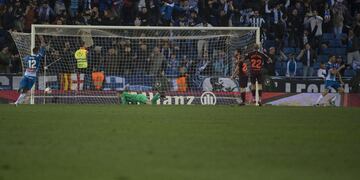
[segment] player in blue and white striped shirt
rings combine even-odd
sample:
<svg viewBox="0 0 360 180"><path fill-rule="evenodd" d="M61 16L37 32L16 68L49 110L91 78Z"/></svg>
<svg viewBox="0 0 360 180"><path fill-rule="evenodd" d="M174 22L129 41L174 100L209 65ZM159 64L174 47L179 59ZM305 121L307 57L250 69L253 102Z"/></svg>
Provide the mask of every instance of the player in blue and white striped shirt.
<svg viewBox="0 0 360 180"><path fill-rule="evenodd" d="M325 90L324 91L319 97L316 102L316 105L319 105L320 101L328 94L331 88L335 89L338 93L343 94L344 92L344 88L342 87L343 83L341 76L339 72L344 67L339 65L336 61L336 57L333 55L331 55L329 61L326 66L325 86ZM335 104L335 100L337 99L337 95L335 95L335 96L331 98L329 103L333 105ZM338 76L338 81L337 79Z"/></svg>
<svg viewBox="0 0 360 180"><path fill-rule="evenodd" d="M20 82L20 86L18 90L20 94L20 95L14 105L18 105L23 103L26 97L27 92L31 89L36 81L37 77L37 73L40 68L41 61L45 54L45 49L42 44L42 47L38 48L38 47L33 48L33 54L27 56L23 59L23 63L25 70L24 76Z"/></svg>

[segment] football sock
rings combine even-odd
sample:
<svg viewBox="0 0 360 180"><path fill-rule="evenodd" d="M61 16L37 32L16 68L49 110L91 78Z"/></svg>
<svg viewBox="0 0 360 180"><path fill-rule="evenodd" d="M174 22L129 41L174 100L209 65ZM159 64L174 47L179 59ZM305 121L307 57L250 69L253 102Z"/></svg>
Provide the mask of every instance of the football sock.
<svg viewBox="0 0 360 180"><path fill-rule="evenodd" d="M22 104L24 102L26 95L26 93L21 93L16 102L14 103L17 104Z"/></svg>
<svg viewBox="0 0 360 180"><path fill-rule="evenodd" d="M151 101L152 104L155 105L156 105L159 98L160 98L160 94L158 93L155 95L154 96Z"/></svg>
<svg viewBox="0 0 360 180"><path fill-rule="evenodd" d="M244 104L246 101L246 92L242 92L241 94L241 98Z"/></svg>
<svg viewBox="0 0 360 180"><path fill-rule="evenodd" d="M331 98L331 102L335 102L337 98L338 94L335 94L335 96Z"/></svg>
<svg viewBox="0 0 360 180"><path fill-rule="evenodd" d="M318 98L315 104L319 104L319 103L323 98L324 96L321 94Z"/></svg>

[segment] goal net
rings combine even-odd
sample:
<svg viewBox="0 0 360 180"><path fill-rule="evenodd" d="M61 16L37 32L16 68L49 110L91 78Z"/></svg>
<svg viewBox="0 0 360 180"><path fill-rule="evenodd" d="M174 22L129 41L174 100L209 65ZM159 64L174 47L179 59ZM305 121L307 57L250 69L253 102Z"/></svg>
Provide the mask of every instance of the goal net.
<svg viewBox="0 0 360 180"><path fill-rule="evenodd" d="M42 61L41 69L39 70L37 83L31 92L31 103L39 104L50 103L83 104L112 104L119 103L118 93L125 90L135 93L144 93L150 100L156 92L161 92L165 96L159 100L157 104L238 104L239 84L230 78L234 69L234 52L240 48L243 52L250 51L255 44L260 42L259 28L245 27L228 27L224 28L214 27L127 27L95 26L33 25L31 34L13 32L12 36L22 58L30 54L32 47L40 46L40 39L46 42L46 55ZM79 69L77 65L78 61L75 57L75 53L82 45L86 46L87 53L87 67Z"/></svg>

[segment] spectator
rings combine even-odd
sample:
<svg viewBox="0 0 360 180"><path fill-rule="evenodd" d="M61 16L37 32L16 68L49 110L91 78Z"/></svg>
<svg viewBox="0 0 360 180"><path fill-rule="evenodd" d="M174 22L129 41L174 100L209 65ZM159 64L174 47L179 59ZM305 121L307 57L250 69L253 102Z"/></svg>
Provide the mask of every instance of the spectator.
<svg viewBox="0 0 360 180"><path fill-rule="evenodd" d="M107 65L108 62L111 62L108 64L112 65L111 61L112 59L107 56L109 53L104 55L104 48L100 46L94 46L93 48L92 46L90 53L91 53L90 57L91 56L92 61L89 62L92 72L97 71L105 71L105 68ZM117 52L114 52L114 54L117 54ZM109 72L108 69L106 71ZM106 60L106 64L105 62ZM118 70L117 72L119 72Z"/></svg>
<svg viewBox="0 0 360 180"><path fill-rule="evenodd" d="M293 9L291 13L288 18L288 24L289 36L289 40L288 40L290 45L292 45L296 47L302 47L301 44L301 36L298 35L302 32L302 22L301 17L299 14L297 9Z"/></svg>
<svg viewBox="0 0 360 180"><path fill-rule="evenodd" d="M76 50L70 46L70 41L65 41L64 44L60 45L59 49L57 49L60 53L60 57L65 60L73 59L73 55ZM63 61L64 65L63 73L74 73L74 69L76 68L76 62L75 60L73 61Z"/></svg>
<svg viewBox="0 0 360 180"><path fill-rule="evenodd" d="M21 59L19 55L20 54L15 54L14 56L13 54L11 58L10 73L20 73L22 72L22 68Z"/></svg>
<svg viewBox="0 0 360 180"><path fill-rule="evenodd" d="M127 26L129 25L133 25L133 24L135 20L138 8L137 7L135 2L130 0L124 0L123 5L121 12L122 12L122 17L125 17L123 18L122 19L122 24ZM109 11L108 13L110 13Z"/></svg>
<svg viewBox="0 0 360 180"><path fill-rule="evenodd" d="M149 60L148 59L150 54L148 45L147 44L145 41L140 41L138 47L138 49L136 51L136 64L141 64L141 66L134 67L138 70L136 70L137 73L141 73L148 72L149 64L148 65Z"/></svg>
<svg viewBox="0 0 360 180"><path fill-rule="evenodd" d="M117 51L113 48L111 48L107 50L105 61L104 63L105 67L105 74L108 75L115 75L119 74L123 75L124 74L124 70L128 68L122 66L126 66L125 62L123 62L128 60L126 59L122 59L125 57L120 58ZM97 52L101 54L101 50Z"/></svg>
<svg viewBox="0 0 360 180"><path fill-rule="evenodd" d="M328 4L329 3L325 3L325 5L323 13L323 20L324 18L323 25L323 31L326 33L331 33L332 27L331 29L332 25L331 21L332 19L331 10Z"/></svg>
<svg viewBox="0 0 360 180"><path fill-rule="evenodd" d="M310 27L310 31L314 33L314 38L312 42L312 47L316 49L319 48L321 38L323 33L322 32L322 28L323 18L320 16L319 16L317 11L313 11L313 13L311 13L307 14L307 16L304 21L305 26L306 26Z"/></svg>
<svg viewBox="0 0 360 180"><path fill-rule="evenodd" d="M219 23L217 24L222 27L226 27L229 26L229 22L231 14L231 12L228 8L228 4L227 4L226 0L220 0L220 11L218 19Z"/></svg>
<svg viewBox="0 0 360 180"><path fill-rule="evenodd" d="M43 6L39 7L37 11L38 11L38 20L40 23L47 24L51 22L54 18L55 17L55 13L54 11L49 5L47 1L46 1L41 5Z"/></svg>
<svg viewBox="0 0 360 180"><path fill-rule="evenodd" d="M259 11L257 10L256 10L255 9L254 14L249 20L250 24L250 26L255 27L260 27L260 28L265 24L265 20L259 15Z"/></svg>
<svg viewBox="0 0 360 180"><path fill-rule="evenodd" d="M344 22L344 16L347 9L342 3L343 2L337 1L333 7L332 10L333 15L333 19L334 33L337 39L340 39L342 34Z"/></svg>
<svg viewBox="0 0 360 180"><path fill-rule="evenodd" d="M172 51L173 52L171 47L170 46L170 42L167 40L163 40L161 48L161 50L160 50L163 55L164 55L166 59L170 59L171 55Z"/></svg>
<svg viewBox="0 0 360 180"><path fill-rule="evenodd" d="M61 56L59 51L57 50L51 50L48 56L47 55L46 63L51 66L48 66L47 72L52 74L53 75L59 75L57 74L62 73L62 69L60 67L59 69L59 64L57 64L60 60Z"/></svg>
<svg viewBox="0 0 360 180"><path fill-rule="evenodd" d="M101 25L102 23L102 17L101 19L99 11L97 7L93 7L91 11L91 15L90 17L89 24L94 25Z"/></svg>
<svg viewBox="0 0 360 180"><path fill-rule="evenodd" d="M245 10L241 10L240 13L241 14L239 26L249 26L250 23L249 20L250 19L252 10L250 9L243 9Z"/></svg>
<svg viewBox="0 0 360 180"><path fill-rule="evenodd" d="M342 40L345 45L346 43L347 49L347 64L351 66L352 66L353 61L360 61L360 56L359 52L360 46L359 37L355 35L353 30L349 30L348 37L346 37Z"/></svg>
<svg viewBox="0 0 360 180"><path fill-rule="evenodd" d="M71 0L70 3L70 10L69 8L70 15L72 18L76 17L78 13L78 8L79 8L78 4L79 6L79 1L77 0Z"/></svg>
<svg viewBox="0 0 360 180"><path fill-rule="evenodd" d="M108 26L112 25L117 24L118 21L112 12L113 11L107 10L105 12L104 10L104 15L102 19L102 24L104 25L108 25ZM131 24L127 24L130 25L134 25L132 22Z"/></svg>
<svg viewBox="0 0 360 180"><path fill-rule="evenodd" d="M14 28L14 24L15 18L13 14L13 8L10 4L7 8L6 6L3 15L2 13L2 18L1 20L3 28L7 30L12 29Z"/></svg>
<svg viewBox="0 0 360 180"><path fill-rule="evenodd" d="M15 4L13 12L15 29L19 31L23 32L24 26L23 20L25 13L25 9L22 5L20 1L21 0L16 0L15 3Z"/></svg>
<svg viewBox="0 0 360 180"><path fill-rule="evenodd" d="M159 24L160 14L160 9L158 4L153 1L155 0L149 0L147 1L146 2L146 7L149 13L149 14L148 18L149 16L148 22L149 20L148 24L151 26L154 26Z"/></svg>
<svg viewBox="0 0 360 180"><path fill-rule="evenodd" d="M211 61L210 60L209 55L207 51L206 52L205 50L203 55L200 59L199 63L197 65L196 71L198 72L195 72L199 75L210 75L212 71Z"/></svg>
<svg viewBox="0 0 360 180"><path fill-rule="evenodd" d="M240 21L240 15L238 7L237 8L236 3L234 4L235 3L231 0L230 2L229 0L226 6L230 16L229 19L229 26L239 26L238 22Z"/></svg>
<svg viewBox="0 0 360 180"><path fill-rule="evenodd" d="M356 17L353 23L353 28L352 28L356 37L360 37L360 12L356 14Z"/></svg>
<svg viewBox="0 0 360 180"><path fill-rule="evenodd" d="M313 76L313 68L314 64L316 61L316 55L315 51L314 51L309 43L308 42L305 46L305 48L301 50L300 54L298 55L297 59L301 59L303 66L303 74L304 78L306 77Z"/></svg>
<svg viewBox="0 0 360 180"><path fill-rule="evenodd" d="M148 11L146 7L142 7L141 10L138 15L138 19L140 22L140 24L138 25L144 26L148 26L149 24L149 19L150 17Z"/></svg>
<svg viewBox="0 0 360 180"><path fill-rule="evenodd" d="M327 73L326 67L324 63L322 63L321 62L320 67L317 72L317 77L322 78L324 80L325 80Z"/></svg>
<svg viewBox="0 0 360 180"><path fill-rule="evenodd" d="M337 63L339 67L346 67L346 63L344 62L342 57L341 56L337 56L336 59L336 63ZM339 72L341 76L344 76L345 70L345 68L340 68L340 71Z"/></svg>
<svg viewBox="0 0 360 180"><path fill-rule="evenodd" d="M286 77L295 77L296 75L297 66L297 62L295 58L295 56L292 52L290 55L289 53L289 57L287 61L286 68Z"/></svg>
<svg viewBox="0 0 360 180"><path fill-rule="evenodd" d="M200 22L200 20L196 11L192 10L191 12L190 10L189 26L195 26L199 24Z"/></svg>
<svg viewBox="0 0 360 180"><path fill-rule="evenodd" d="M24 31L28 33L31 32L31 26L35 21L36 14L35 10L36 12L36 7L34 3L30 3L26 8L24 17Z"/></svg>
<svg viewBox="0 0 360 180"><path fill-rule="evenodd" d="M197 47L198 57L202 57L204 52L204 51L208 51L209 43L209 41L205 39L199 39L197 43ZM197 25L197 26L202 27L212 27L212 25L208 23L206 22L208 21L203 21L203 22ZM202 33L206 34L206 31L202 31Z"/></svg>
<svg viewBox="0 0 360 180"><path fill-rule="evenodd" d="M275 63L279 61L279 58L277 54L276 53L276 48L274 47L270 47L269 50L268 56L270 57L272 61L270 62L271 61L266 61L264 65L265 68L267 72L265 73L270 76L274 76L276 75L275 68Z"/></svg>
<svg viewBox="0 0 360 180"><path fill-rule="evenodd" d="M163 4L161 8L160 9L161 15L162 25L169 26L172 19L173 13L175 11L182 11L182 10L178 5L173 2L173 0L167 0L167 2L163 2Z"/></svg>
<svg viewBox="0 0 360 180"><path fill-rule="evenodd" d="M157 75L162 74L162 65L166 60L164 55L160 52L160 48L156 46L155 46L151 55L150 54L149 66L150 64L150 69L149 74L152 75Z"/></svg>
<svg viewBox="0 0 360 180"><path fill-rule="evenodd" d="M11 55L9 51L9 48L8 47L4 47L0 52L0 73L9 73L10 71L11 59Z"/></svg>
<svg viewBox="0 0 360 180"><path fill-rule="evenodd" d="M56 0L55 3L54 10L56 14L57 15L61 15L65 10L66 12L66 7L64 1L65 0Z"/></svg>
<svg viewBox="0 0 360 180"><path fill-rule="evenodd" d="M281 3L277 3L273 9L272 8L271 21L271 31L274 32L275 36L275 42L276 48L281 49L282 49L286 23L283 15L284 15L281 9Z"/></svg>
<svg viewBox="0 0 360 180"><path fill-rule="evenodd" d="M213 64L213 65L214 74L212 75L220 76L224 76L225 74L225 61L226 61L225 57L225 53L222 49L221 52L220 50L218 56L215 60Z"/></svg>
<svg viewBox="0 0 360 180"><path fill-rule="evenodd" d="M0 49L8 43L8 41L9 41L7 37L10 36L8 31L3 28L0 22Z"/></svg>
<svg viewBox="0 0 360 180"><path fill-rule="evenodd" d="M129 41L127 43L126 41L125 47L122 52L121 55L121 59L122 63L119 65L121 65L121 69L122 71L125 75L129 75L134 73L135 66L134 62L135 58L133 50ZM120 59L116 59L117 61Z"/></svg>
<svg viewBox="0 0 360 180"><path fill-rule="evenodd" d="M280 3L276 5L271 11L271 24L273 28L274 32L277 32L275 31L280 28L278 27L282 25L283 17L283 12L281 10L281 5Z"/></svg>
<svg viewBox="0 0 360 180"><path fill-rule="evenodd" d="M167 63L167 68L166 66L165 74L168 75L176 77L180 75L179 72L179 65L180 67L179 59L177 57L176 53L172 53L170 59Z"/></svg>

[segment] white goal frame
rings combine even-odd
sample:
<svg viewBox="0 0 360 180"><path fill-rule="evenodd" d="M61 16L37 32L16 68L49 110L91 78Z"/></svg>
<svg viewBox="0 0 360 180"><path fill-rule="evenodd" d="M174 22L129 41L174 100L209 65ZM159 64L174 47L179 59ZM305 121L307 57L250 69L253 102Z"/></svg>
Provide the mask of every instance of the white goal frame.
<svg viewBox="0 0 360 180"><path fill-rule="evenodd" d="M251 31L255 31L256 33L255 38L256 36L255 42L261 46L260 29L259 27L176 27L154 26L101 26L79 25L54 25L36 24L32 24L31 29L31 45L30 49L31 53L33 53L32 51L35 46L36 32L37 34L36 29L39 28L46 28L53 29L58 28L77 29L81 28L88 29L97 29L112 30L110 29L119 30L185 30L183 31L189 30L193 30L216 31L222 30L235 31L239 31L244 30ZM35 85L31 88L30 95L30 104L35 104L35 99L34 101L35 95ZM259 96L257 95L255 99L256 101L256 105L258 105L259 100ZM45 69L44 76L45 77L46 75L46 71ZM258 92L257 85L256 87L256 92Z"/></svg>

